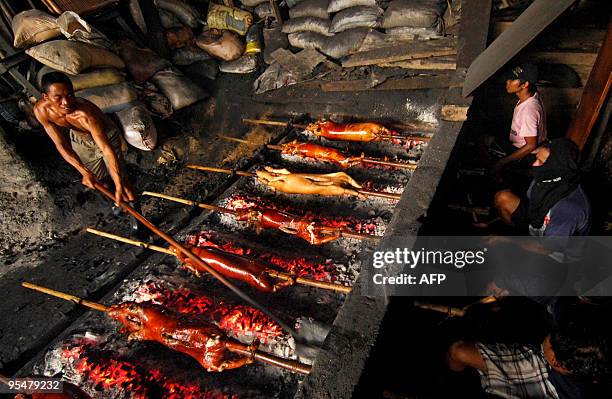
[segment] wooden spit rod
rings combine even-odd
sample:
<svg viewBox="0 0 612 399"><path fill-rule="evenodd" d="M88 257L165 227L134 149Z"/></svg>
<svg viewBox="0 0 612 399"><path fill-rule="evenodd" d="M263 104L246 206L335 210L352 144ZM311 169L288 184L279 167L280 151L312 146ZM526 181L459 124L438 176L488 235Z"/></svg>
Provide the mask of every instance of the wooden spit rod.
<svg viewBox="0 0 612 399"><path fill-rule="evenodd" d="M239 212L225 208L207 204L204 204L193 201L154 192L145 191L141 195L146 195L184 204L199 207L205 209L236 215ZM340 230L341 236L345 238L360 239L360 240L367 239L380 239L381 237L377 236L357 233L353 233L345 230Z"/></svg>
<svg viewBox="0 0 612 399"><path fill-rule="evenodd" d="M445 305L428 303L417 301L414 302L414 305L419 308L438 312L447 314L450 317L463 317L471 306L478 304L486 304L493 303L497 301L497 297L493 296L489 296L481 298L477 301L462 308L458 308L450 306Z"/></svg>
<svg viewBox="0 0 612 399"><path fill-rule="evenodd" d="M308 125L302 124L294 124L290 122L278 121L267 120L259 119L251 119L243 118L242 122L246 124L277 126L286 127L290 126L301 129L306 129ZM430 141L431 137L415 135L378 135L377 137L388 139L400 139L420 141Z"/></svg>
<svg viewBox="0 0 612 399"><path fill-rule="evenodd" d="M209 273L237 295L241 298L267 315L286 331L294 337L298 342L302 339L296 331L271 312L268 308L262 305L241 290L221 274L215 270L170 236L162 231L138 212L125 202L118 203L118 205L145 226L165 241L171 246L176 248L180 251L199 267ZM112 201L115 202L115 196L103 185L96 183L94 187Z"/></svg>
<svg viewBox="0 0 612 399"><path fill-rule="evenodd" d="M186 167L192 169L208 172L220 173L231 174L235 173L236 175L250 177L256 177L258 176L254 173L242 171L235 171L228 169L219 168L213 167L208 167L199 165L191 164L187 164ZM359 193L367 196L384 198L398 200L401 198L401 194L397 194L375 191L368 190L362 189L355 189Z"/></svg>
<svg viewBox="0 0 612 399"><path fill-rule="evenodd" d="M243 349L239 348L232 350L228 348L228 350L245 355L254 354L254 359L265 363L290 370L298 373L308 375L312 367L295 361L286 359L272 355L259 351L250 351L245 344ZM63 299L106 313L111 310L111 307L83 299L76 296L31 283L23 281L22 286L30 289Z"/></svg>
<svg viewBox="0 0 612 399"><path fill-rule="evenodd" d="M363 157L365 158L360 158L360 161L367 164L371 164L388 166L407 169L414 170L417 168L417 164L404 163L400 162L387 161L371 158ZM256 146L257 144L247 140L221 135L218 136L225 140L237 142L249 145ZM283 151L285 146L279 145L265 144L266 148L273 150Z"/></svg>
<svg viewBox="0 0 612 399"><path fill-rule="evenodd" d="M126 243L132 245L163 253L174 256L176 256L175 252L167 248L157 246L143 242L134 240L124 237L105 232L91 228L87 228L86 231L99 236ZM333 283L314 280L301 277L296 277L296 282L303 285L346 293L351 292L351 287L349 287ZM281 272L271 269L267 269L266 272L271 277L286 281L293 279L291 275L287 273Z"/></svg>

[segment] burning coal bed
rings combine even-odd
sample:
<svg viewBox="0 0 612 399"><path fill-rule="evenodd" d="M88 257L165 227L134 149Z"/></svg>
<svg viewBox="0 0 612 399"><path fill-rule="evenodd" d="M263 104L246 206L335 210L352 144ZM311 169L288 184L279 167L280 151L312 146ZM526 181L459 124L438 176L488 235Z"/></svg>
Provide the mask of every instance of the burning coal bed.
<svg viewBox="0 0 612 399"><path fill-rule="evenodd" d="M120 325L103 314L89 312L58 338L28 372L63 379L79 386L94 398L219 398L291 398L304 376L257 362L239 368L218 373L208 372L190 357L152 342L140 341L130 342L120 330ZM179 313L197 317L216 325L229 337L247 344L257 339L260 351L310 364L316 361L316 351L298 351L293 338L265 314L245 303L210 275L197 277L169 255L156 254L148 258L104 303L110 304L130 302L161 305ZM191 221L188 227L175 236L180 241L195 247L212 247L254 259L280 271L311 279L352 286L361 270L361 253L377 244L377 239L340 238L322 245L312 245L305 240L277 230L259 230L247 222L238 221L235 215L206 210ZM274 192L251 177L241 177L213 203L218 206L232 210L269 208L303 217L309 217L327 226L375 237L383 235L397 201L384 198L301 196ZM252 297L310 338L310 344L314 349L322 343L345 299L345 294L296 284L274 293L259 292L239 283ZM401 193L410 178L411 170L386 167L359 166L346 169L347 173L370 190ZM341 143L324 140L322 144L358 155L362 153L395 161L416 162L425 145L417 143L403 145L396 143ZM293 172L328 173L339 170L332 165L269 151L265 153L265 160L250 170L255 171L265 166L288 169ZM300 132L292 132L282 142L299 138L302 142L314 139ZM124 245L105 241L101 238L101 245Z"/></svg>

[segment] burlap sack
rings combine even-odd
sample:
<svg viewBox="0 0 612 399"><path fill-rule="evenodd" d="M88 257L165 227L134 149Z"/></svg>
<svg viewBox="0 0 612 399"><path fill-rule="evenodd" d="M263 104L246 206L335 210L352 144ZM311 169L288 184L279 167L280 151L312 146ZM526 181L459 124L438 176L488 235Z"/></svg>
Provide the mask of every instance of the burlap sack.
<svg viewBox="0 0 612 399"><path fill-rule="evenodd" d="M96 87L118 84L126 80L124 77L116 68L101 68L99 69L92 69L87 72L84 72L78 75L72 75L68 77L71 79L75 91ZM51 72L55 72L56 70L47 66L43 66L37 75L37 82L39 89L41 86L42 78L47 74Z"/></svg>
<svg viewBox="0 0 612 399"><path fill-rule="evenodd" d="M165 32L167 43L170 49L177 49L182 48L188 45L193 43L194 39L194 35L192 30L188 27L171 28L164 31Z"/></svg>
<svg viewBox="0 0 612 399"><path fill-rule="evenodd" d="M207 97L207 93L195 83L176 70L165 70L159 72L153 76L152 81L170 101L175 111L188 106L198 101Z"/></svg>
<svg viewBox="0 0 612 399"><path fill-rule="evenodd" d="M118 119L122 128L125 139L131 145L143 151L150 151L154 149L157 143L157 131L149 112L143 104L139 103L131 107L125 109L116 113Z"/></svg>
<svg viewBox="0 0 612 399"><path fill-rule="evenodd" d="M122 69L125 65L121 58L113 53L99 47L79 42L75 42L66 40L56 40L41 44L26 50L26 53L43 64L58 70L72 75L76 75L88 68L95 67L103 67L107 66Z"/></svg>
<svg viewBox="0 0 612 399"><path fill-rule="evenodd" d="M314 17L324 19L329 19L329 14L327 9L331 0L304 0L289 10L289 17L292 19L302 17Z"/></svg>
<svg viewBox="0 0 612 399"><path fill-rule="evenodd" d="M14 16L12 22L12 28L14 36L14 46L17 48L22 48L34 45L55 37L62 35L55 19L50 15L41 11L33 9L21 12Z"/></svg>
<svg viewBox="0 0 612 399"><path fill-rule="evenodd" d="M129 107L138 99L138 92L127 83L121 83L113 85L97 87L78 91L74 93L78 97L84 98L90 101L100 108L105 113L111 113L120 111Z"/></svg>
<svg viewBox="0 0 612 399"><path fill-rule="evenodd" d="M392 0L384 14L381 27L385 29L400 27L429 28L437 30L443 29L443 15L446 8L446 1L436 0Z"/></svg>
<svg viewBox="0 0 612 399"><path fill-rule="evenodd" d="M236 34L228 31L221 31L214 29L206 30L196 39L196 45L216 58L225 61L232 61L238 59L244 53L245 47Z"/></svg>
<svg viewBox="0 0 612 399"><path fill-rule="evenodd" d="M120 54L124 61L131 76L138 82L143 82L149 79L157 72L163 69L171 66L170 62L160 57L150 49L137 47L134 42L127 40L121 40L118 44Z"/></svg>

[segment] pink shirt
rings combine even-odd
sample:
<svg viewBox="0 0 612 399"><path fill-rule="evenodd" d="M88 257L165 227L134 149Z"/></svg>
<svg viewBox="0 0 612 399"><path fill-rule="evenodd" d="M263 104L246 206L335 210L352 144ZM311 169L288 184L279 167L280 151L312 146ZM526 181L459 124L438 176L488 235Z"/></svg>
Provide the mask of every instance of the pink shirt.
<svg viewBox="0 0 612 399"><path fill-rule="evenodd" d="M526 143L525 137L538 137L537 143L540 143L545 140L547 135L546 126L546 118L543 104L538 92L522 103L517 103L514 110L509 139L514 146L518 148L523 147Z"/></svg>

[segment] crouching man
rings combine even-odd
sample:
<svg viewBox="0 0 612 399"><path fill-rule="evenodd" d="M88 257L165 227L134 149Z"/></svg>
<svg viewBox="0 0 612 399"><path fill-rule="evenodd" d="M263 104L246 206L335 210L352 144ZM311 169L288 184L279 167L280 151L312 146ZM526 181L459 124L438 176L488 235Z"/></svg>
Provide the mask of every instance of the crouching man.
<svg viewBox="0 0 612 399"><path fill-rule="evenodd" d="M610 354L611 332L603 320L604 313L581 306L564 320L557 323L540 345L470 342L459 341L452 344L447 353L447 364L452 371L461 372L468 368L476 369L480 376L481 385L485 392L507 399L574 399L607 398L611 397L609 381L612 371L612 364Z"/></svg>
<svg viewBox="0 0 612 399"><path fill-rule="evenodd" d="M42 80L42 98L34 105L34 114L54 143L61 156L82 175L82 183L93 190L95 184L110 176L115 186L115 199L117 203L134 201L135 197L127 180L123 167L121 148L121 133L111 119L102 112L96 105L85 99L75 97L73 87L69 78L64 73L54 72L44 76Z"/></svg>

